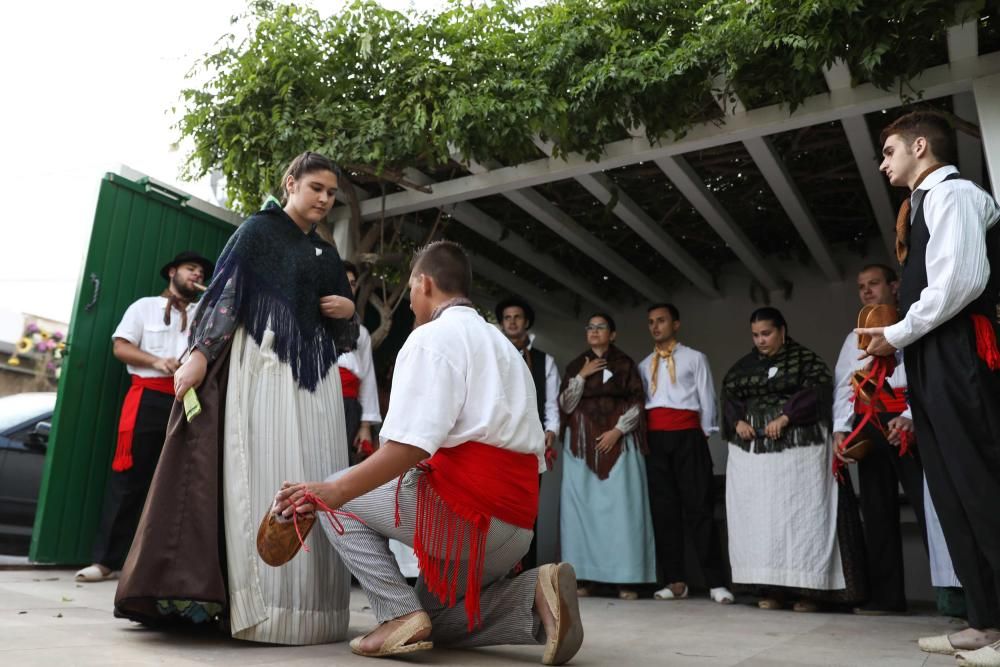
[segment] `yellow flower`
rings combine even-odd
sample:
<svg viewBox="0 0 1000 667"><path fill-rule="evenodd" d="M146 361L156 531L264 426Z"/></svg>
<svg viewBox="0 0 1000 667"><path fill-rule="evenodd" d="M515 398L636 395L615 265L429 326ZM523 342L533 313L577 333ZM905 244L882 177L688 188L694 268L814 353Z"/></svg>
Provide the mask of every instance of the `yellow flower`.
<svg viewBox="0 0 1000 667"><path fill-rule="evenodd" d="M8 359L7 363L12 366L19 366L20 364L20 359L16 356L12 356Z"/></svg>
<svg viewBox="0 0 1000 667"><path fill-rule="evenodd" d="M29 337L25 336L20 339L16 345L16 354L25 354L31 351L34 346L34 341Z"/></svg>
<svg viewBox="0 0 1000 667"><path fill-rule="evenodd" d="M40 335L43 340L47 340L50 336L50 333L43 329L39 331Z"/></svg>

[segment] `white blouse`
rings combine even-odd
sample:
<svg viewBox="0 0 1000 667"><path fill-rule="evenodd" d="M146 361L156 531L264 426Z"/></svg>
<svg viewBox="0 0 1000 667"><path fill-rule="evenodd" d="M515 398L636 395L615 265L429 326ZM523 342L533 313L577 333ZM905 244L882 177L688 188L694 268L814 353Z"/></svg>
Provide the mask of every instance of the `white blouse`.
<svg viewBox="0 0 1000 667"><path fill-rule="evenodd" d="M719 431L717 401L710 369L706 355L678 342L674 350L673 356L675 364L676 384L671 382L666 359L658 359L657 385L655 393L650 394L652 371L652 364L655 354L649 354L639 365L639 371L646 394L645 409L664 408L694 411L700 413L701 428L706 435Z"/></svg>

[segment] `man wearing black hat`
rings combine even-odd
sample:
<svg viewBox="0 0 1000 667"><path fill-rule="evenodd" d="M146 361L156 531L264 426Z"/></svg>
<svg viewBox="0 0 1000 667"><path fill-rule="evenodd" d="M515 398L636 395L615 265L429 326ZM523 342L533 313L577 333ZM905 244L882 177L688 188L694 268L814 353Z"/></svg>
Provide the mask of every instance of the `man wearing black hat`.
<svg viewBox="0 0 1000 667"><path fill-rule="evenodd" d="M558 396L560 383L557 366L553 357L538 349L533 347L534 336L528 332L535 322L535 311L526 301L516 296L510 296L497 304L495 314L502 331L521 353L529 367L536 391L538 413L545 432L545 455L550 467L554 452L553 446L559 427L559 419ZM522 562L525 569L534 568L537 564L537 534Z"/></svg>
<svg viewBox="0 0 1000 667"><path fill-rule="evenodd" d="M213 272L213 263L195 252L187 251L179 254L159 272L169 284L160 296L142 298L130 305L112 336L114 356L125 364L131 377L131 385L123 403L119 424L117 442L101 525L93 549L94 563L76 573L76 581L93 582L116 577L128 553L163 445L168 421L174 400L173 374L179 366L178 359L188 347L188 323L196 307L195 300Z"/></svg>

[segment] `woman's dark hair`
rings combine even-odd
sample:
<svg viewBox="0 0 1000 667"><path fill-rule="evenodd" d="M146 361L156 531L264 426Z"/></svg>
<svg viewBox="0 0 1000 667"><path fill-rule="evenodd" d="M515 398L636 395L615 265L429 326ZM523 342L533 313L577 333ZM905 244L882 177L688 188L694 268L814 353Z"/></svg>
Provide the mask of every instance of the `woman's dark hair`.
<svg viewBox="0 0 1000 667"><path fill-rule="evenodd" d="M342 172L338 165L324 155L310 151L306 151L292 160L281 180L282 195L281 200L282 205L287 204L288 194L285 185L289 176L297 180L307 174L322 171L329 171L335 174L339 180L342 176Z"/></svg>
<svg viewBox="0 0 1000 667"><path fill-rule="evenodd" d="M763 307L757 309L751 314L750 319L751 324L762 321L769 321L773 323L776 328L784 328L787 334L788 326L782 314L778 309L771 307Z"/></svg>
<svg viewBox="0 0 1000 667"><path fill-rule="evenodd" d="M346 273L350 273L354 275L356 279L360 277L358 270L356 265L350 261L344 260L342 263Z"/></svg>
<svg viewBox="0 0 1000 667"><path fill-rule="evenodd" d="M588 321L596 317L599 317L605 320L609 327L609 331L613 333L616 332L616 325L614 320L609 314L598 312L591 315L588 319Z"/></svg>

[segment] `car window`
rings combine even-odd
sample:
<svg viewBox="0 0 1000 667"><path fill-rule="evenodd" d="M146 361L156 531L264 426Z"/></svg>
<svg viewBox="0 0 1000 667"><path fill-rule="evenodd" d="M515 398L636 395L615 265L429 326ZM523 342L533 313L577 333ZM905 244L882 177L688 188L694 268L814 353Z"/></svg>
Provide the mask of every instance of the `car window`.
<svg viewBox="0 0 1000 667"><path fill-rule="evenodd" d="M56 398L56 392L38 392L36 393L24 393L0 397L0 432L30 421L39 419L43 416L47 416L54 409Z"/></svg>
<svg viewBox="0 0 1000 667"><path fill-rule="evenodd" d="M34 430L36 426L36 423L30 423L27 426L12 433L8 436L10 440L24 444L27 444L31 438L31 434Z"/></svg>

